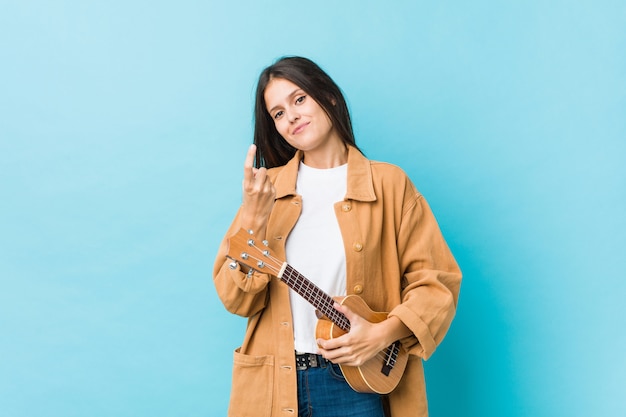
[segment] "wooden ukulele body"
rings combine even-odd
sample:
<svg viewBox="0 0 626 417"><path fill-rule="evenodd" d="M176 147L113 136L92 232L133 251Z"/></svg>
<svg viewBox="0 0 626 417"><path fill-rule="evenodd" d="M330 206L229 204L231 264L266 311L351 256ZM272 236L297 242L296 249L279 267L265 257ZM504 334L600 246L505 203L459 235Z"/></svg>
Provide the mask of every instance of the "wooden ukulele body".
<svg viewBox="0 0 626 417"><path fill-rule="evenodd" d="M339 365L348 383L356 392L387 394L396 387L404 372L408 361L408 354L400 344L397 355L393 357L394 364L387 375L382 371L385 364L389 359L386 351L380 352L374 357L358 367L343 365ZM339 304L344 305L363 318L372 323L383 322L387 317L387 313L372 311L361 297L354 295L343 297L334 298ZM347 333L329 319L324 316L318 320L316 328L316 338L333 339Z"/></svg>

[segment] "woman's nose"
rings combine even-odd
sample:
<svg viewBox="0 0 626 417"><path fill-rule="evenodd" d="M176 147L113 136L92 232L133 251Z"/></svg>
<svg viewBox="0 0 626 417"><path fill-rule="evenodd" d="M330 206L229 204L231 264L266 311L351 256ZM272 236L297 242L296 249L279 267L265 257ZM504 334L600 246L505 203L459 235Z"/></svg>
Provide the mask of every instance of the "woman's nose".
<svg viewBox="0 0 626 417"><path fill-rule="evenodd" d="M298 112L293 110L289 110L291 111L287 111L287 117L289 121L289 122L293 123L294 122L300 118L300 116Z"/></svg>

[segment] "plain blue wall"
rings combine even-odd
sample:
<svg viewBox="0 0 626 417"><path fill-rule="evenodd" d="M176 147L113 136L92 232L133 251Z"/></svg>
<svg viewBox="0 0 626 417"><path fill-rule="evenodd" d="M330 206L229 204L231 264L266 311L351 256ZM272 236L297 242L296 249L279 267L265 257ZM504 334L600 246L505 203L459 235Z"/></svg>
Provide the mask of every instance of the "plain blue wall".
<svg viewBox="0 0 626 417"><path fill-rule="evenodd" d="M314 59L334 77L349 99L358 142L369 157L402 165L429 201L465 274L457 317L443 344L426 366L431 416L626 416L626 309L624 305L626 255L626 4L622 1L319 1L314 2L140 1L1 1L0 6L0 415L9 417L72 416L223 416L227 407L232 351L242 340L245 321L224 311L211 284L211 267L218 243L240 202L241 167L251 136L253 86L260 70L282 54L300 54Z"/></svg>

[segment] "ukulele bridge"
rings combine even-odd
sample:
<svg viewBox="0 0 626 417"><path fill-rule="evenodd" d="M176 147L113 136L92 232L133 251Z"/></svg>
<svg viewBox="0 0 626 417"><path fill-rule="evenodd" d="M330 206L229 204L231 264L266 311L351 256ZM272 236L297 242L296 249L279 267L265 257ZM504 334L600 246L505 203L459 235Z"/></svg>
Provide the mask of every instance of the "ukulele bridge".
<svg viewBox="0 0 626 417"><path fill-rule="evenodd" d="M400 342L396 341L391 345L387 348L385 358L381 372L383 375L388 376L395 366L399 351L400 347Z"/></svg>

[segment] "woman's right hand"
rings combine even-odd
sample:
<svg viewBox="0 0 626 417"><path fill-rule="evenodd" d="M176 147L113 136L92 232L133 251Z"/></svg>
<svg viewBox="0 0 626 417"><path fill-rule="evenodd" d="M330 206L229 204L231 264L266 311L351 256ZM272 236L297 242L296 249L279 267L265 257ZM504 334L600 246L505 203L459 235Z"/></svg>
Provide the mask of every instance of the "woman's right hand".
<svg viewBox="0 0 626 417"><path fill-rule="evenodd" d="M259 168L254 168L254 160L256 152L256 145L252 144L249 148L244 165L243 194L241 215L241 227L247 230L252 230L257 239L264 239L266 227L275 199L275 189L267 174L267 169L263 167Z"/></svg>

